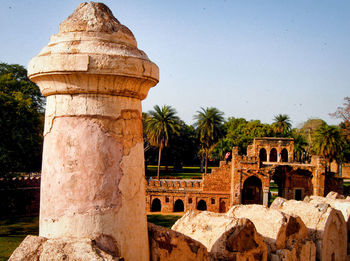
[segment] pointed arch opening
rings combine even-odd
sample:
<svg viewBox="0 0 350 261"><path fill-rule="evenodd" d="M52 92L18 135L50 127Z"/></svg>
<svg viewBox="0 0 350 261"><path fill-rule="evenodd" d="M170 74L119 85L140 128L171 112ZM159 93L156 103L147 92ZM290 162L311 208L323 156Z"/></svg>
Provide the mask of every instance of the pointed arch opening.
<svg viewBox="0 0 350 261"><path fill-rule="evenodd" d="M266 162L267 160L267 153L265 148L262 148L261 150L260 148L259 155L260 162Z"/></svg>
<svg viewBox="0 0 350 261"><path fill-rule="evenodd" d="M199 210L203 211L207 210L207 205L205 201L204 200L200 200L197 204L197 210Z"/></svg>
<svg viewBox="0 0 350 261"><path fill-rule="evenodd" d="M286 148L284 148L283 150L282 148L281 155L281 162L288 162L288 152Z"/></svg>
<svg viewBox="0 0 350 261"><path fill-rule="evenodd" d="M151 208L151 212L160 212L161 210L161 202L158 198L154 198L156 199L153 199Z"/></svg>
<svg viewBox="0 0 350 261"><path fill-rule="evenodd" d="M277 162L277 150L274 148L272 148L270 152L270 158L269 156L270 162Z"/></svg>
<svg viewBox="0 0 350 261"><path fill-rule="evenodd" d="M184 212L184 204L182 200L180 199L179 199L175 201L174 206L174 212Z"/></svg>
<svg viewBox="0 0 350 261"><path fill-rule="evenodd" d="M251 176L245 180L243 187L242 196L242 204L262 204L262 183L260 179L254 176Z"/></svg>

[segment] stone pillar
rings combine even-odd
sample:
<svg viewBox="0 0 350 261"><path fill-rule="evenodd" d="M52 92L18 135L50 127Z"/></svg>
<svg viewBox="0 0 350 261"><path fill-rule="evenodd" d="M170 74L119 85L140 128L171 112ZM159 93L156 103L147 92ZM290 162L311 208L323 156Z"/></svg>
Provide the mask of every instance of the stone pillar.
<svg viewBox="0 0 350 261"><path fill-rule="evenodd" d="M145 203L144 162L141 101L145 99L150 88L158 83L158 67L150 61L145 53L137 48L137 44L132 32L118 21L104 4L91 2L81 4L73 14L60 24L59 33L51 37L50 42L39 54L30 61L28 68L29 78L39 86L43 94L47 99L45 122L41 188L40 221L40 236L51 238L65 237L88 238L111 238L116 242L118 255L127 260L149 260L149 255Z"/></svg>
<svg viewBox="0 0 350 261"><path fill-rule="evenodd" d="M268 206L269 200L269 187L265 188L263 190L263 204L264 206Z"/></svg>
<svg viewBox="0 0 350 261"><path fill-rule="evenodd" d="M238 147L233 147L232 150L231 172L231 187L230 198L230 202L229 206L231 207L236 204L240 204L241 202L241 176L238 160L239 155L238 154Z"/></svg>
<svg viewBox="0 0 350 261"><path fill-rule="evenodd" d="M313 187L313 195L316 196L326 196L324 195L325 183L325 169L326 163L324 159L324 158L317 156L312 156L311 163L313 166L314 164L312 181Z"/></svg>

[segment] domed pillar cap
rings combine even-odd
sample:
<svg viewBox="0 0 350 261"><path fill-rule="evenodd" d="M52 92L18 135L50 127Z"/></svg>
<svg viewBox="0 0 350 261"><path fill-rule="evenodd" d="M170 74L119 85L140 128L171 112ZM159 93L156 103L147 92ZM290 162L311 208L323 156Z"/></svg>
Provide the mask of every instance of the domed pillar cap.
<svg viewBox="0 0 350 261"><path fill-rule="evenodd" d="M157 84L159 79L159 70L156 64L150 61L146 54L137 48L137 42L131 31L117 20L107 6L101 3L81 3L73 14L60 24L59 33L51 36L49 44L42 49L40 53L29 62L28 69L28 75L31 80L38 84L44 96L67 93L95 93L126 96L144 99L147 95L149 89ZM82 84L87 82L92 82L108 81L108 84L94 84L93 88L91 84ZM52 85L52 81L58 83ZM70 83L64 85L59 83Z"/></svg>

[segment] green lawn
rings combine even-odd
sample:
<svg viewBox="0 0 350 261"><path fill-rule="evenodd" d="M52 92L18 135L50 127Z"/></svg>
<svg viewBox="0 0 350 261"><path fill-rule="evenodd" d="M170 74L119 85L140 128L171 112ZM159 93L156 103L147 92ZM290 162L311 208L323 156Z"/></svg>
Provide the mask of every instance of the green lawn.
<svg viewBox="0 0 350 261"><path fill-rule="evenodd" d="M166 215L154 214L152 215L147 215L147 221L154 224L165 227L169 228L173 227L171 226L182 216L172 215Z"/></svg>
<svg viewBox="0 0 350 261"><path fill-rule="evenodd" d="M8 218L0 220L0 261L8 260L9 257L14 250L27 235L38 235L38 217L25 217L21 218Z"/></svg>
<svg viewBox="0 0 350 261"><path fill-rule="evenodd" d="M189 179L193 179L193 178L197 179L201 178L203 173L201 172L200 171L200 167L183 167L182 170L174 170L173 166L169 166L167 170L165 166L161 166L160 171L160 177L163 178L170 178ZM153 165L148 165L147 168L146 173L146 177L151 177L155 178L157 175L157 166ZM208 167L208 173L212 172L211 171L211 167Z"/></svg>
<svg viewBox="0 0 350 261"><path fill-rule="evenodd" d="M14 251L27 235L38 235L38 228L39 226L38 221L38 217L24 217L20 218L8 218L0 220L0 261L6 261ZM168 215L148 215L147 220L152 223L169 228L182 216Z"/></svg>

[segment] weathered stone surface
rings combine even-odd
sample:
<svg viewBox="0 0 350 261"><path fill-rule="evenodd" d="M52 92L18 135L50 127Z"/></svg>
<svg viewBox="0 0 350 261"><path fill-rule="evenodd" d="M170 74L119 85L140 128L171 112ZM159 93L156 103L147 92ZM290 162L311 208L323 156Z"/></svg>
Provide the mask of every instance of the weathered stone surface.
<svg viewBox="0 0 350 261"><path fill-rule="evenodd" d="M316 249L315 244L311 241L306 241L305 244L299 245L293 248L289 249L280 249L276 251L276 254L271 254L271 261L294 261L299 260L303 261L316 260Z"/></svg>
<svg viewBox="0 0 350 261"><path fill-rule="evenodd" d="M211 212L189 211L180 219L175 223L172 229L182 233L200 242L206 246L211 256L212 260L249 260L267 260L267 248L261 236L257 233L253 223L247 219L241 219L229 217L224 214L213 213Z"/></svg>
<svg viewBox="0 0 350 261"><path fill-rule="evenodd" d="M27 236L17 249L14 251L9 260L12 261L38 261L36 260L45 261L59 261L63 260L86 261L112 261L123 260L118 257L118 251L115 247L115 242L111 241L111 238L107 236L102 239L101 238L94 240L83 238L70 238L48 239L44 237L36 236Z"/></svg>
<svg viewBox="0 0 350 261"><path fill-rule="evenodd" d="M149 252L145 205L144 160L142 130L142 117L141 100L145 98L150 88L157 84L159 76L158 67L150 61L145 53L137 48L137 43L132 33L115 18L110 10L103 3L82 3L67 20L62 23L58 34L52 36L49 44L28 64L28 75L31 80L39 85L41 91L47 98L45 120L41 191L39 235L44 237L51 238L73 237L106 239L105 234L113 241L125 260L149 260Z"/></svg>
<svg viewBox="0 0 350 261"><path fill-rule="evenodd" d="M347 247L347 251L348 257L350 254L350 206L350 202L347 200L343 198L345 197L338 199L331 198L329 197L312 196L308 199L308 203L316 205L325 203L330 205L333 208L338 210L342 213L344 218L347 225L347 237L348 235L347 241L348 239Z"/></svg>
<svg viewBox="0 0 350 261"><path fill-rule="evenodd" d="M258 233L262 235L268 247L268 256L271 257L275 253L280 259L278 260L315 260L316 250L314 243L308 239L308 232L306 227L300 217L294 215L290 215L274 209L270 209L261 205L236 205L227 212L228 217L242 218L246 218L252 221L255 226Z"/></svg>
<svg viewBox="0 0 350 261"><path fill-rule="evenodd" d="M158 67L152 63L144 52L138 49L136 41L130 30L118 21L105 4L89 2L81 4L69 18L61 24L59 33L52 36L48 45L35 57L28 63L28 75L30 79L38 84L44 96L60 93L72 94L77 93L95 93L124 96L145 99L150 88L158 83L159 75Z"/></svg>
<svg viewBox="0 0 350 261"><path fill-rule="evenodd" d="M333 208L328 204L324 203L318 204L312 204L300 201L277 199L272 204L270 208L279 210L288 214L300 216L308 229L309 237L313 240L316 245L316 257L320 260L337 260L341 261L347 259L347 227L343 216L341 212Z"/></svg>
<svg viewBox="0 0 350 261"><path fill-rule="evenodd" d="M347 224L348 230L350 230L350 202L347 200L343 198L336 199L328 197L312 196L308 199L307 203L313 204L314 205L318 205L324 203L324 204L328 204L333 208L338 210L342 213L345 220Z"/></svg>
<svg viewBox="0 0 350 261"><path fill-rule="evenodd" d="M199 242L183 234L176 231L152 224L153 223L148 223L148 228L150 247L150 261L178 261L182 260L197 261L202 261L209 260L209 255L205 246Z"/></svg>
<svg viewBox="0 0 350 261"><path fill-rule="evenodd" d="M111 11L108 7L101 3L85 3L80 4L73 14L68 17L65 21L61 23L59 29L59 33L74 32L99 32L112 33L117 32L120 30L124 31L129 37L134 38L133 33L120 23L113 15Z"/></svg>
<svg viewBox="0 0 350 261"><path fill-rule="evenodd" d="M326 198L335 199L345 199L344 195L338 193L333 191L332 191L328 193L326 197Z"/></svg>

